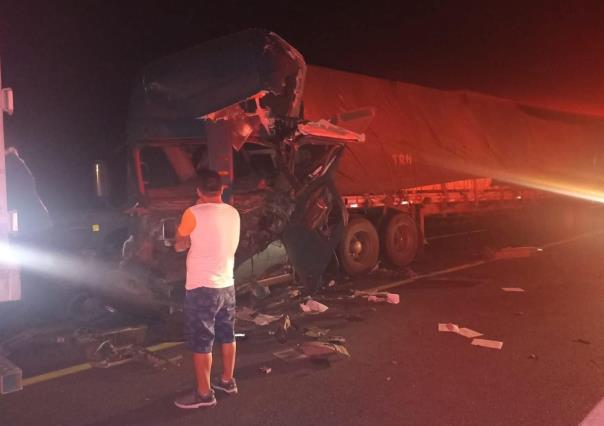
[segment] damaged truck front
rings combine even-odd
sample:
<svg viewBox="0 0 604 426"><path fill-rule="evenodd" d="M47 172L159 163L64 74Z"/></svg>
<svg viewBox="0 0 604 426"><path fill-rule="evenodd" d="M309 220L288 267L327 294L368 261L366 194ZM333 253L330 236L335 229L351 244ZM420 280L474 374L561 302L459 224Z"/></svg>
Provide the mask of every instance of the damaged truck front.
<svg viewBox="0 0 604 426"><path fill-rule="evenodd" d="M252 30L210 42L153 63L144 70L137 81L130 108L128 144L131 153L129 167L130 222L128 236L123 245L119 267L107 273L96 290L116 305L148 312L170 311L178 306L185 272L184 254L176 253L172 248L177 224L183 211L195 203L195 190L199 171L209 168L218 171L225 187L224 199L239 210L242 220L241 238L236 257L235 281L238 288L265 280L289 280L294 273L312 291L332 257L346 222L346 210L333 182L332 173L347 143L362 142L363 136L325 122L306 122L302 120L302 98L306 68L303 57L276 34Z"/></svg>

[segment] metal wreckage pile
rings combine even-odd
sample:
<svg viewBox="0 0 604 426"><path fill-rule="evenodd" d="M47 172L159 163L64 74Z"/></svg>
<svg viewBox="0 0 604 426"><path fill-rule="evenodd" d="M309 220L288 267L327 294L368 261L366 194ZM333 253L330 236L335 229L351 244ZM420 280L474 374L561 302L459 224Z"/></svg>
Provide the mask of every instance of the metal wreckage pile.
<svg viewBox="0 0 604 426"><path fill-rule="evenodd" d="M198 170L205 168L217 170L223 177L229 200L240 212L242 220L241 238L236 257L236 285L240 288L265 277L292 277L287 271L292 266L296 276L308 292L316 291L321 276L332 259L347 219L347 213L332 177L346 144L364 142L364 136L322 120L313 122L304 120L302 99L306 69L303 57L292 47L275 34L257 30L250 30L216 40L160 60L144 69L134 90L130 108L128 142L133 153L130 167L131 185L133 232L124 245L120 272L114 274L108 285L120 286L125 282L146 292L153 286L181 282L184 277L183 256L170 249L175 226L183 210L194 202L194 191ZM126 291L112 295L117 305L129 298ZM142 299L137 297L131 301L140 304ZM155 277L149 277L149 271L156 271Z"/></svg>

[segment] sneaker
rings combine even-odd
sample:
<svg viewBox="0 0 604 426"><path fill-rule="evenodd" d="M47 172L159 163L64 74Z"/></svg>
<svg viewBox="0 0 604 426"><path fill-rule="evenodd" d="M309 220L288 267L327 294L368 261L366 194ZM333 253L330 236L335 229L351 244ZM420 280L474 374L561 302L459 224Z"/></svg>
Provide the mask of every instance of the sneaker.
<svg viewBox="0 0 604 426"><path fill-rule="evenodd" d="M211 389L209 394L206 397L199 395L197 389L193 389L187 393L180 396L174 401L175 405L180 408L185 409L193 409L203 407L211 407L217 404L214 391Z"/></svg>
<svg viewBox="0 0 604 426"><path fill-rule="evenodd" d="M236 382L234 378L229 381L224 381L224 380L220 378L221 379L216 379L216 380L212 385L213 389L216 389L224 392L230 395L239 393L238 392L238 390Z"/></svg>

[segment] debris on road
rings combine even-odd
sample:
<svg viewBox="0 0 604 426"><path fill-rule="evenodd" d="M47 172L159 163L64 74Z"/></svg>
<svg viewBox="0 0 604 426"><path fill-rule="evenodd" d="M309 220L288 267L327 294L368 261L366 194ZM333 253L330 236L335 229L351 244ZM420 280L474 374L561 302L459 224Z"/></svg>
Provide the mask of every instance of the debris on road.
<svg viewBox="0 0 604 426"><path fill-rule="evenodd" d="M374 292L358 291L354 291L354 297L362 297L366 298L370 302L386 302L392 304L400 304L400 296L399 294L384 292Z"/></svg>
<svg viewBox="0 0 604 426"><path fill-rule="evenodd" d="M324 342L333 343L337 344L342 345L346 343L346 339L342 336L326 336L322 337L319 337L318 340Z"/></svg>
<svg viewBox="0 0 604 426"><path fill-rule="evenodd" d="M282 318L283 315L276 316L272 315L264 314L258 312L248 307L241 307L243 308L237 309L236 316L237 319L244 321L252 322L259 326L265 326Z"/></svg>
<svg viewBox="0 0 604 426"><path fill-rule="evenodd" d="M473 338L484 335L483 334L471 329L463 327L459 327L457 324L449 323L438 323L438 332L450 332L455 333L467 338Z"/></svg>
<svg viewBox="0 0 604 426"><path fill-rule="evenodd" d="M536 354L531 354L528 356L528 360L529 359L537 360L538 358Z"/></svg>
<svg viewBox="0 0 604 426"><path fill-rule="evenodd" d="M259 371L263 373L268 375L269 374L272 372L272 368L271 368L267 366L261 366L260 368L259 366Z"/></svg>
<svg viewBox="0 0 604 426"><path fill-rule="evenodd" d="M285 315L281 324L280 323L274 333L275 337L276 337L278 342L281 343L286 343L288 338L288 334L289 330L292 326L292 324L289 315Z"/></svg>
<svg viewBox="0 0 604 426"><path fill-rule="evenodd" d="M300 304L300 307L303 312L308 313L315 312L320 313L324 312L329 309L328 308L327 306L316 301L312 299L310 299L305 302L307 303Z"/></svg>
<svg viewBox="0 0 604 426"><path fill-rule="evenodd" d="M295 298L300 296L301 294L301 290L298 288L291 288L293 289L289 289L288 294L290 298Z"/></svg>
<svg viewBox="0 0 604 426"><path fill-rule="evenodd" d="M473 338L478 337L483 335L483 334L468 328L463 327L458 329L457 333L467 338Z"/></svg>
<svg viewBox="0 0 604 426"><path fill-rule="evenodd" d="M496 349L501 350L503 346L503 342L499 341L484 339L478 339L476 338L472 340L471 344L475 346L479 346L487 348Z"/></svg>
<svg viewBox="0 0 604 426"><path fill-rule="evenodd" d="M579 338L579 339L572 340L574 341L572 342L584 344L588 345L592 343L591 342L587 340Z"/></svg>
<svg viewBox="0 0 604 426"><path fill-rule="evenodd" d="M330 330L328 329L323 329L315 326L311 326L313 327L306 328L303 333L306 336L316 338L327 336Z"/></svg>
<svg viewBox="0 0 604 426"><path fill-rule="evenodd" d="M441 332L449 332L458 333L459 331L459 326L455 324L451 323L439 323L438 326L438 331Z"/></svg>
<svg viewBox="0 0 604 426"><path fill-rule="evenodd" d="M501 289L505 292L525 292L525 290L521 288L517 287L502 287Z"/></svg>
<svg viewBox="0 0 604 426"><path fill-rule="evenodd" d="M300 345L301 349L305 355L311 358L326 358L335 356L350 357L348 350L342 345L325 342L311 341L313 342L305 342Z"/></svg>

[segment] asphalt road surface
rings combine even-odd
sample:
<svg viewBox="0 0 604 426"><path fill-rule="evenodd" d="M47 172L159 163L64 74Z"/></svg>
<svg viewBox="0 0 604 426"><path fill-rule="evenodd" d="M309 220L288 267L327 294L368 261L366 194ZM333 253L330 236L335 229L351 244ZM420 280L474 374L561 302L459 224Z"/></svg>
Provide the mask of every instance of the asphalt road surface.
<svg viewBox="0 0 604 426"><path fill-rule="evenodd" d="M286 362L273 357L273 353L310 339L293 330L287 343L278 343L267 327L252 329L247 340L240 343L237 373L240 391L238 396L220 397L216 408L183 411L173 406L174 395L193 384L190 359L182 347L165 351L166 356L185 354L183 365L162 370L139 364L129 364L109 369L87 371L29 386L22 391L0 397L0 425L201 425L370 425L579 425L604 396L604 233L547 247L541 254L528 258L494 261L453 273L415 281L391 290L401 295L399 305L375 304L362 300L324 302L331 308L323 314L295 318L299 330L312 325L330 329L332 334L345 337L350 358L333 361L329 365L305 360ZM425 258L412 268L420 274L479 260L484 241L481 232L434 241ZM471 346L471 339L452 333L438 333L437 323L454 323L483 333L485 338L504 342L501 350ZM370 287L402 278L391 273L379 272L355 284L361 287ZM521 287L525 292L504 293L501 287ZM261 366L273 368L269 375L258 370Z"/></svg>

